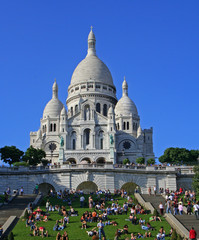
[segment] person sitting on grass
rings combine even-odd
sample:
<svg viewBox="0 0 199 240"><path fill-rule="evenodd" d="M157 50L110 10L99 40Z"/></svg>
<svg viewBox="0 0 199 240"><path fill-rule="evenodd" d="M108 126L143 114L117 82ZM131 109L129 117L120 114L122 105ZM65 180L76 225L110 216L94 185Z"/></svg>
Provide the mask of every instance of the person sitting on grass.
<svg viewBox="0 0 199 240"><path fill-rule="evenodd" d="M41 217L40 219L41 215L40 212L37 212L35 216L35 220L37 221L41 221Z"/></svg>
<svg viewBox="0 0 199 240"><path fill-rule="evenodd" d="M160 221L161 223L161 218L157 216L153 216L149 217L149 222L156 221Z"/></svg>
<svg viewBox="0 0 199 240"><path fill-rule="evenodd" d="M146 224L148 228L149 229L153 231L154 230L156 229L154 228L153 228L149 222L146 223L148 224Z"/></svg>
<svg viewBox="0 0 199 240"><path fill-rule="evenodd" d="M53 228L54 231L58 231L59 225L58 226L58 221L57 219L56 223Z"/></svg>
<svg viewBox="0 0 199 240"><path fill-rule="evenodd" d="M139 220L139 225L144 225L145 223L145 219L144 221L141 217Z"/></svg>
<svg viewBox="0 0 199 240"><path fill-rule="evenodd" d="M68 240L69 238L68 237L68 233L65 231L62 236L61 240Z"/></svg>
<svg viewBox="0 0 199 240"><path fill-rule="evenodd" d="M39 236L39 230L37 226L35 226L35 228L33 230L33 236Z"/></svg>
<svg viewBox="0 0 199 240"><path fill-rule="evenodd" d="M126 225L125 224L123 228L123 232L125 235L130 233L128 231L128 226Z"/></svg>
<svg viewBox="0 0 199 240"><path fill-rule="evenodd" d="M143 235L140 233L138 233L137 236L137 238L143 238Z"/></svg>
<svg viewBox="0 0 199 240"><path fill-rule="evenodd" d="M61 235L58 231L56 238L56 240L61 240Z"/></svg>
<svg viewBox="0 0 199 240"><path fill-rule="evenodd" d="M59 231L63 230L66 226L65 222L63 221L61 225L59 225L58 230Z"/></svg>
<svg viewBox="0 0 199 240"><path fill-rule="evenodd" d="M95 229L97 228L95 227L89 231L86 231L88 235L89 236L93 236L95 232L96 234L97 232Z"/></svg>
<svg viewBox="0 0 199 240"><path fill-rule="evenodd" d="M152 236L151 232L145 232L144 237L145 238L151 238Z"/></svg>
<svg viewBox="0 0 199 240"><path fill-rule="evenodd" d="M87 226L87 223L85 219L83 219L82 222L82 228L81 229L85 228L86 230Z"/></svg>
<svg viewBox="0 0 199 240"><path fill-rule="evenodd" d="M165 231L163 227L161 227L158 234L157 235L157 240L165 240Z"/></svg>
<svg viewBox="0 0 199 240"><path fill-rule="evenodd" d="M115 235L114 240L119 240L119 238L121 235L121 231L118 229L117 228Z"/></svg>
<svg viewBox="0 0 199 240"><path fill-rule="evenodd" d="M46 215L44 215L43 220L43 222L47 222L48 220L48 216Z"/></svg>
<svg viewBox="0 0 199 240"><path fill-rule="evenodd" d="M110 225L117 226L119 224L115 221L106 221L105 224L105 226Z"/></svg>
<svg viewBox="0 0 199 240"><path fill-rule="evenodd" d="M69 224L69 218L67 214L65 217L64 215L64 222L67 224Z"/></svg>

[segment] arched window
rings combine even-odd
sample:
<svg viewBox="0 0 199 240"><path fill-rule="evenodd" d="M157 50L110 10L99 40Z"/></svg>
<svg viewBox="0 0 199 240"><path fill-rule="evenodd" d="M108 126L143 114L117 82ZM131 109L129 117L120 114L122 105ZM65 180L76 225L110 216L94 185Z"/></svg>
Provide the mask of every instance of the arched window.
<svg viewBox="0 0 199 240"><path fill-rule="evenodd" d="M88 145L89 145L90 141L90 129L86 129L85 132L85 144Z"/></svg>
<svg viewBox="0 0 199 240"><path fill-rule="evenodd" d="M73 116L73 107L71 107L71 116Z"/></svg>
<svg viewBox="0 0 199 240"><path fill-rule="evenodd" d="M127 122L127 130L129 130L129 122Z"/></svg>
<svg viewBox="0 0 199 240"><path fill-rule="evenodd" d="M100 103L97 103L96 106L96 110L99 114L101 111L101 107Z"/></svg>
<svg viewBox="0 0 199 240"><path fill-rule="evenodd" d="M133 130L135 130L135 122L133 122Z"/></svg>
<svg viewBox="0 0 199 240"><path fill-rule="evenodd" d="M44 124L42 127L43 134L45 130Z"/></svg>
<svg viewBox="0 0 199 240"><path fill-rule="evenodd" d="M108 105L104 104L103 109L103 115L106 116L107 116L107 106Z"/></svg>
<svg viewBox="0 0 199 240"><path fill-rule="evenodd" d="M44 127L44 132L46 132L46 124Z"/></svg>
<svg viewBox="0 0 199 240"><path fill-rule="evenodd" d="M105 132L101 131L99 133L99 149L103 149L103 145L105 145L103 143L104 133Z"/></svg>
<svg viewBox="0 0 199 240"><path fill-rule="evenodd" d="M71 143L72 146L71 146L74 151L76 148L76 133L77 132L73 131L71 137L72 142Z"/></svg>
<svg viewBox="0 0 199 240"><path fill-rule="evenodd" d="M56 131L56 124L54 124L54 131Z"/></svg>
<svg viewBox="0 0 199 240"><path fill-rule="evenodd" d="M74 138L72 141L72 149L75 150L76 148L76 140Z"/></svg>
<svg viewBox="0 0 199 240"><path fill-rule="evenodd" d="M53 124L50 124L50 132L54 131L53 130Z"/></svg>
<svg viewBox="0 0 199 240"><path fill-rule="evenodd" d="M103 149L103 138L101 138L100 141L100 149Z"/></svg>
<svg viewBox="0 0 199 240"><path fill-rule="evenodd" d="M135 129L137 132L137 122L135 125Z"/></svg>
<svg viewBox="0 0 199 240"><path fill-rule="evenodd" d="M117 123L117 128L119 131L119 123Z"/></svg>
<svg viewBox="0 0 199 240"><path fill-rule="evenodd" d="M126 130L126 122L124 122L123 125L123 130Z"/></svg>
<svg viewBox="0 0 199 240"><path fill-rule="evenodd" d="M78 105L75 105L75 115L78 111Z"/></svg>

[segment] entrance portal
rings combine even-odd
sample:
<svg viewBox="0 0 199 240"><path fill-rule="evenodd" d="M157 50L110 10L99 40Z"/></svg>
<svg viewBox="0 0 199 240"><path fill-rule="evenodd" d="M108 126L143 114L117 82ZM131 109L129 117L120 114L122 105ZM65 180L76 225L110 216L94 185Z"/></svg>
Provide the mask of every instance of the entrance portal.
<svg viewBox="0 0 199 240"><path fill-rule="evenodd" d="M85 181L78 185L77 190L83 190L84 193L88 194L94 192L96 192L98 189L97 185L93 182L89 181Z"/></svg>
<svg viewBox="0 0 199 240"><path fill-rule="evenodd" d="M134 194L136 189L140 192L140 187L136 184L132 182L128 182L124 184L121 188L121 191L123 189L124 190L129 194Z"/></svg>
<svg viewBox="0 0 199 240"><path fill-rule="evenodd" d="M55 189L51 184L47 183L42 183L40 184L39 185L39 192L43 193L44 195L48 195L48 194L52 188L53 192L55 192Z"/></svg>

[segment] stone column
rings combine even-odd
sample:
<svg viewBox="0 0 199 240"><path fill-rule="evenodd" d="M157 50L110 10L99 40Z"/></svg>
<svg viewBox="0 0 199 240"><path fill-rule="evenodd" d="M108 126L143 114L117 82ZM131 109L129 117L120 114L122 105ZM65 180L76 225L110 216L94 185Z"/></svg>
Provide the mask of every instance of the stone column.
<svg viewBox="0 0 199 240"><path fill-rule="evenodd" d="M176 191L177 187L176 179L176 175L174 174L170 175L167 175L166 182L166 188L169 188L170 192L171 190Z"/></svg>

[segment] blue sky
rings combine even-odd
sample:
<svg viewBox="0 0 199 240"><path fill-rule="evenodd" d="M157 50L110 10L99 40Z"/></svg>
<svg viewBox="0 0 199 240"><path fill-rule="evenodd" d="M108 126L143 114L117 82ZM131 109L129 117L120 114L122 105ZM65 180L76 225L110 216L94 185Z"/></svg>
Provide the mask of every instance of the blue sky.
<svg viewBox="0 0 199 240"><path fill-rule="evenodd" d="M199 101L199 16L199 1L172 0L162 1L158 0L94 1L54 1L48 0L44 1L0 1L0 76L1 82L0 105L1 113L0 136L0 147L7 145L14 145L25 151L29 146L29 132L38 130L44 107L51 98L51 88L55 77L59 87L59 98L64 104L67 97L67 91L73 71L79 62L86 56L87 46L87 38L91 24L97 40L96 45L98 57L106 63L112 74L117 90L117 98L121 97L121 86L125 74L129 87L129 95L136 105L141 119L141 128L154 128L154 152L157 157L163 154L164 150L169 147L184 147L190 149L198 149L199 117L198 105Z"/></svg>

